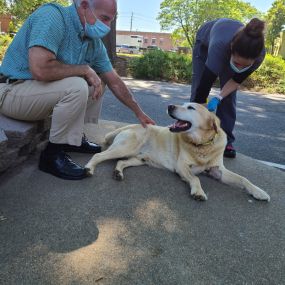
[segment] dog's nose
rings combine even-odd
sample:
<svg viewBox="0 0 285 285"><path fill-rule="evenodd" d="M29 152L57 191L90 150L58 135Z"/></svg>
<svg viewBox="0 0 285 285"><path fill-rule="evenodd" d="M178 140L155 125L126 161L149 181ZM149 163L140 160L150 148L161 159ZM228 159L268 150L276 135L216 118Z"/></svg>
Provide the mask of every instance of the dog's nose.
<svg viewBox="0 0 285 285"><path fill-rule="evenodd" d="M168 108L168 112L170 112L174 111L175 107L175 105L169 105Z"/></svg>

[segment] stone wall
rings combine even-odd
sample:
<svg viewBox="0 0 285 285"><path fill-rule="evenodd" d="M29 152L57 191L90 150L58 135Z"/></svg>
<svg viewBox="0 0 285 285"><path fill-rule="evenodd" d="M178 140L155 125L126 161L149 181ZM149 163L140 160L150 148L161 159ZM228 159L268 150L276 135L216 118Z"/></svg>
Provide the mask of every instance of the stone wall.
<svg viewBox="0 0 285 285"><path fill-rule="evenodd" d="M33 152L42 150L48 142L49 131L51 122L50 118L42 121L32 122L26 122L15 120L8 118L1 114L0 115L0 174L11 167L13 167L21 163L28 158L29 154L33 153Z"/></svg>

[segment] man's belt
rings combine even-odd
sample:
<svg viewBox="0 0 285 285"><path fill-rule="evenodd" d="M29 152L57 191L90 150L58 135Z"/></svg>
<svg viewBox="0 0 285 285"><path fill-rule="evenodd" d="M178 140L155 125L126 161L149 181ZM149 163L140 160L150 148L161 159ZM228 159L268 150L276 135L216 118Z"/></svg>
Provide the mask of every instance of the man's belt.
<svg viewBox="0 0 285 285"><path fill-rule="evenodd" d="M2 75L0 75L0 83L4 83L11 84L19 80L20 79L12 79L6 76Z"/></svg>

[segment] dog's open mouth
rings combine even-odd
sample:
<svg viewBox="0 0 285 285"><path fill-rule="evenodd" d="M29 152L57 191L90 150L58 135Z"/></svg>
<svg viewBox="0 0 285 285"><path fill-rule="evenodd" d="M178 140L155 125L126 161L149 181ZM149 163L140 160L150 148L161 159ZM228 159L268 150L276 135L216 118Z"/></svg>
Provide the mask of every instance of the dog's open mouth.
<svg viewBox="0 0 285 285"><path fill-rule="evenodd" d="M190 129L192 125L191 123L187 121L177 120L175 123L169 126L169 130L172 132L179 132L186 131Z"/></svg>

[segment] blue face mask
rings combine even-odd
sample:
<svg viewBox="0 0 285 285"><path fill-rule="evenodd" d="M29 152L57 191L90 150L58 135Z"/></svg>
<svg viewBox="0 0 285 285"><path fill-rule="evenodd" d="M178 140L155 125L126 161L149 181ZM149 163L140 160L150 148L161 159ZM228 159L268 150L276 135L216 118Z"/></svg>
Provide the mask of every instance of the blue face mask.
<svg viewBox="0 0 285 285"><path fill-rule="evenodd" d="M92 25L88 23L87 22L85 17L85 35L90 38L102 38L107 35L110 31L111 29L101 21L95 16L92 10L91 11L96 20L95 24Z"/></svg>
<svg viewBox="0 0 285 285"><path fill-rule="evenodd" d="M242 69L239 69L238 66L237 68L233 62L232 58L231 57L230 64L230 65L233 71L237 73L242 73L248 70L252 65L251 63L251 65L246 67Z"/></svg>

